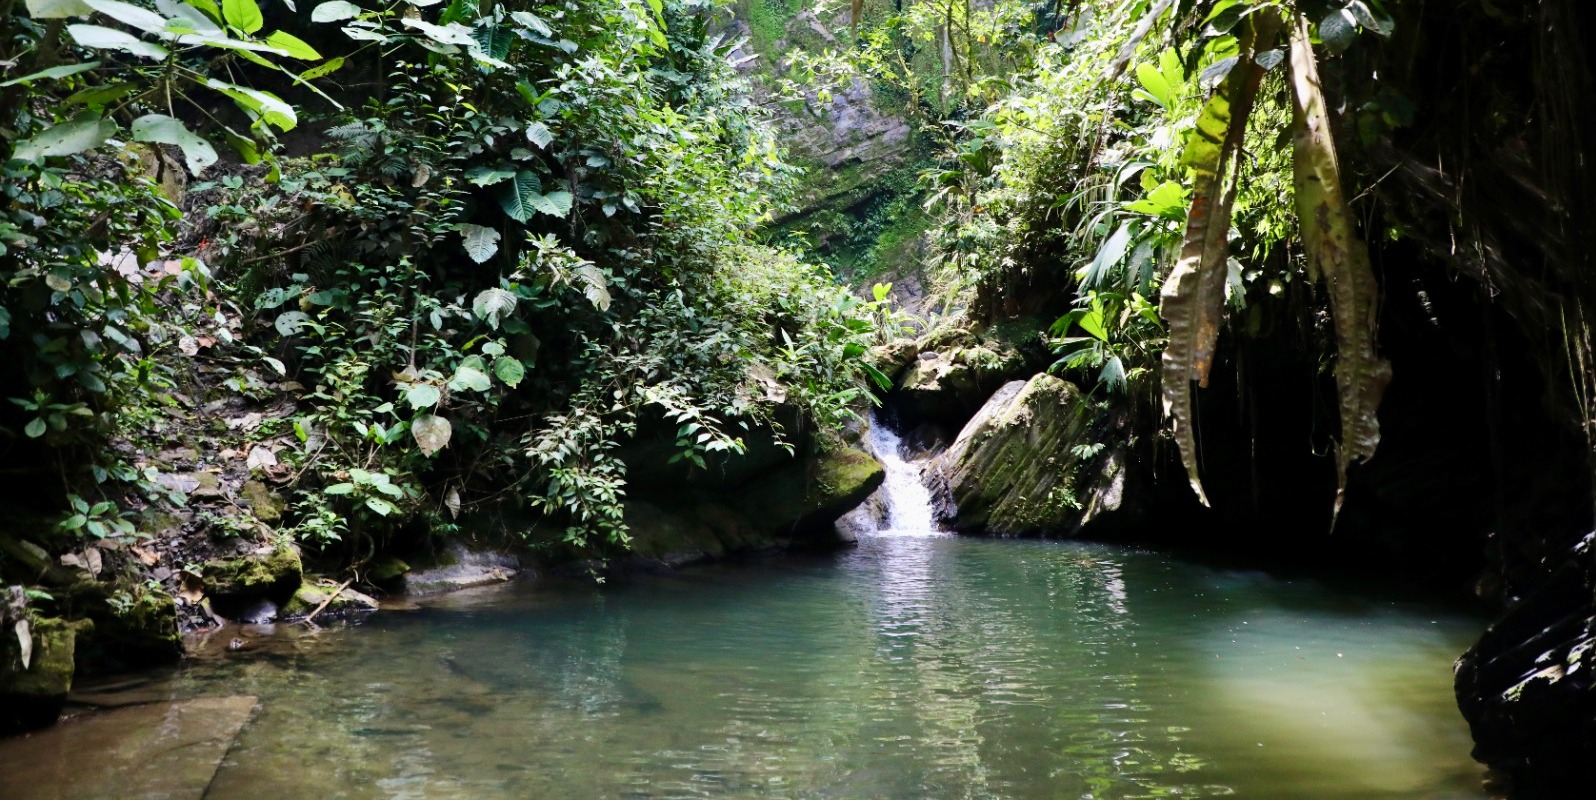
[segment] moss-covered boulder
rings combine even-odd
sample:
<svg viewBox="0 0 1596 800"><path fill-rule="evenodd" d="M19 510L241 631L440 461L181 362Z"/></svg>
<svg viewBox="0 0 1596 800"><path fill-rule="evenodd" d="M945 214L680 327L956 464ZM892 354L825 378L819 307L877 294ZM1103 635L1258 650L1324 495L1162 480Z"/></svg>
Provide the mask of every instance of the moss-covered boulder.
<svg viewBox="0 0 1596 800"><path fill-rule="evenodd" d="M328 621L356 617L378 610L379 604L375 598L347 587L339 591L339 585L322 582L307 582L300 585L281 610L281 619L303 619L314 613L317 621Z"/></svg>
<svg viewBox="0 0 1596 800"><path fill-rule="evenodd" d="M93 625L88 619L71 622L48 618L33 621L30 627L31 649L28 667L22 668L14 645L3 650L8 663L0 671L0 735L36 728L51 724L59 715L72 686L76 663L76 640L79 635L92 631Z"/></svg>
<svg viewBox="0 0 1596 800"><path fill-rule="evenodd" d="M807 461L795 462L792 467L738 491L733 503L738 511L758 528L792 539L798 545L836 544L834 524L841 517L864 502L885 481L884 467L872 456L856 448L840 447L820 454Z"/></svg>
<svg viewBox="0 0 1596 800"><path fill-rule="evenodd" d="M303 568L299 553L291 546L280 546L232 558L211 560L202 567L202 581L205 594L213 598L225 599L248 598L265 598L281 601L288 599L303 580Z"/></svg>
<svg viewBox="0 0 1596 800"><path fill-rule="evenodd" d="M928 422L956 428L969 420L991 393L1006 382L1030 371L1031 364L1019 348L994 340L951 345L939 350L923 350L900 374L897 386L889 397L889 404L903 420L914 425Z"/></svg>
<svg viewBox="0 0 1596 800"><path fill-rule="evenodd" d="M286 501L281 494L272 490L259 480L250 480L243 483L240 493L258 519L264 522L273 523L280 521L286 508Z"/></svg>
<svg viewBox="0 0 1596 800"><path fill-rule="evenodd" d="M1101 471L1088 462L1096 449L1090 436L1097 416L1073 385L1045 373L1024 381L1012 381L998 390L961 431L953 444L931 464L930 479L940 521L955 530L1010 535L1069 534L1080 525L1091 502L1118 504L1117 495L1093 498ZM1109 487L1114 473L1107 474Z"/></svg>

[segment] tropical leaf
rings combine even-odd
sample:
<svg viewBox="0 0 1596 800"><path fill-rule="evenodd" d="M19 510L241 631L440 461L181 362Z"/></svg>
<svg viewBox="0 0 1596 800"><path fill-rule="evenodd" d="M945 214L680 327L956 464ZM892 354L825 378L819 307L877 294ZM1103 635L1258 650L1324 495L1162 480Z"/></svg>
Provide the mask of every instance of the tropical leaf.
<svg viewBox="0 0 1596 800"><path fill-rule="evenodd" d="M76 43L86 48L117 50L153 60L164 60L170 52L160 45L143 41L137 37L124 31L97 25L75 24L66 26L69 34Z"/></svg>
<svg viewBox="0 0 1596 800"><path fill-rule="evenodd" d="M590 263L583 263L573 271L577 278L583 283L585 297L597 308L601 311L608 311L611 304L611 296L607 286L607 275L595 265Z"/></svg>
<svg viewBox="0 0 1596 800"><path fill-rule="evenodd" d="M30 83L37 80L48 80L66 77L96 68L102 63L96 60L82 63L56 66L0 83L0 88L8 87L13 85Z"/></svg>
<svg viewBox="0 0 1596 800"><path fill-rule="evenodd" d="M462 224L459 229L463 239L464 247L469 257L475 262L480 264L489 260L499 249L500 234L497 230L484 226L472 224Z"/></svg>
<svg viewBox="0 0 1596 800"><path fill-rule="evenodd" d="M437 387L430 384L419 383L411 385L406 391L405 399L413 409L431 408L437 405L441 400L441 392Z"/></svg>
<svg viewBox="0 0 1596 800"><path fill-rule="evenodd" d="M117 0L82 0L85 4L97 12L132 27L148 33L166 36L167 18L148 9Z"/></svg>
<svg viewBox="0 0 1596 800"><path fill-rule="evenodd" d="M280 49L288 56L299 60L316 61L322 58L321 54L310 45L297 37L284 31L278 30L267 36L263 41L268 45Z"/></svg>
<svg viewBox="0 0 1596 800"><path fill-rule="evenodd" d="M260 30L264 23L262 12L254 0L221 0L221 7L224 17L228 24L247 34L252 34Z"/></svg>
<svg viewBox="0 0 1596 800"><path fill-rule="evenodd" d="M25 0L25 6L30 17L36 20L59 19L71 17L86 17L92 13L92 9L81 0Z"/></svg>
<svg viewBox="0 0 1596 800"><path fill-rule="evenodd" d="M516 173L511 181L500 186L498 190L498 196L501 206L507 215L518 222L524 223L531 219L537 210L532 201L532 197L541 197L541 181L536 173L524 170Z"/></svg>
<svg viewBox="0 0 1596 800"><path fill-rule="evenodd" d="M257 115L266 122L284 131L290 130L297 125L297 115L291 106L271 93L207 78L205 82L207 86L229 96L240 106Z"/></svg>
<svg viewBox="0 0 1596 800"><path fill-rule="evenodd" d="M526 136L529 141L541 149L546 148L554 140L554 135L547 125L539 121L534 121L529 123L526 129Z"/></svg>
<svg viewBox="0 0 1596 800"><path fill-rule="evenodd" d="M13 158L28 161L34 161L44 157L72 155L96 148L108 141L118 131L115 122L96 116L89 116L55 125L33 137L16 144L12 154Z"/></svg>
<svg viewBox="0 0 1596 800"><path fill-rule="evenodd" d="M213 145L191 131L179 120L162 114L149 114L135 120L130 126L134 141L175 145L182 151L189 171L196 176L219 159Z"/></svg>
<svg viewBox="0 0 1596 800"><path fill-rule="evenodd" d="M570 213L574 200L573 195L569 192L561 190L543 194L534 194L527 197L527 201L539 212L552 216L563 218Z"/></svg>
<svg viewBox="0 0 1596 800"><path fill-rule="evenodd" d="M424 456L429 457L449 444L452 434L452 424L445 418L430 414L423 414L412 421L410 428L413 437Z"/></svg>
<svg viewBox="0 0 1596 800"><path fill-rule="evenodd" d="M1294 176L1297 213L1310 270L1327 284L1337 339L1336 378L1341 421L1341 440L1337 448L1338 490L1334 508L1338 515L1343 500L1348 466L1372 456L1381 440L1377 411L1391 375L1390 364L1376 355L1378 290L1364 239L1358 236L1354 217L1345 197L1326 104L1322 91L1307 21L1298 14L1290 31L1290 66L1293 98Z"/></svg>
<svg viewBox="0 0 1596 800"><path fill-rule="evenodd" d="M319 23L334 22L354 18L362 14L362 9L353 3L342 0L331 0L315 6L311 13L311 21Z"/></svg>
<svg viewBox="0 0 1596 800"><path fill-rule="evenodd" d="M493 373L501 382L512 388L516 388L525 375L525 366L518 360L509 356L499 356L493 363Z"/></svg>
<svg viewBox="0 0 1596 800"><path fill-rule="evenodd" d="M1223 315L1229 246L1230 214L1237 187L1224 185L1229 161L1240 148L1263 70L1252 62L1258 45L1271 45L1278 35L1279 17L1273 12L1252 14L1241 27L1238 37L1240 66L1228 73L1204 106L1181 159L1194 175L1192 198L1177 264L1162 287L1160 315L1168 325L1168 343L1162 357L1162 388L1164 412L1171 418L1191 487L1202 504L1209 505L1200 477L1192 399L1192 381L1206 388Z"/></svg>
<svg viewBox="0 0 1596 800"><path fill-rule="evenodd" d="M503 319L513 313L517 303L515 295L501 288L490 288L479 293L473 300L473 313L477 318L486 322L494 329L498 329Z"/></svg>

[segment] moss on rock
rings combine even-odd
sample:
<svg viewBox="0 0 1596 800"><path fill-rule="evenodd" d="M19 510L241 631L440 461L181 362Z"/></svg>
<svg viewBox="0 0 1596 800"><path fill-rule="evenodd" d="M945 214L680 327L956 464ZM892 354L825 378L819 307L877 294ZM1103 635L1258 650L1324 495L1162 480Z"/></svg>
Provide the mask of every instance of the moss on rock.
<svg viewBox="0 0 1596 800"><path fill-rule="evenodd" d="M214 597L253 597L286 598L299 586L303 575L302 563L298 552L293 547L276 547L264 553L255 553L228 559L218 559L207 562L202 569L202 578L205 594Z"/></svg>
<svg viewBox="0 0 1596 800"><path fill-rule="evenodd" d="M1005 535L1068 534L1081 524L1087 496L1096 487L1076 485L1082 458L1078 445L1091 444L1091 431L1098 417L1073 385L1045 373L1024 381L1014 381L1001 388L963 429L952 446L933 462L931 477L941 519L956 530L988 532Z"/></svg>
<svg viewBox="0 0 1596 800"><path fill-rule="evenodd" d="M93 623L87 619L70 622L47 618L34 621L31 627L32 651L28 667L20 670L20 664L10 664L0 671L0 734L35 728L50 724L59 714L71 689L75 673L77 637L93 630Z"/></svg>
<svg viewBox="0 0 1596 800"><path fill-rule="evenodd" d="M281 616L285 619L302 619L322 608L317 620L345 618L374 611L380 607L378 601L368 595L346 587L334 597L337 586L307 582L300 585L282 609Z"/></svg>

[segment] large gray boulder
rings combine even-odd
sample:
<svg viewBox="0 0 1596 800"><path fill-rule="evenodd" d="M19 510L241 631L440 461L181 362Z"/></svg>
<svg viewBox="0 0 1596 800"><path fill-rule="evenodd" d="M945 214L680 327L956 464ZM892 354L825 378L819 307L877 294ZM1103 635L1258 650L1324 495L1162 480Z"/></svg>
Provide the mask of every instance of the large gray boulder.
<svg viewBox="0 0 1596 800"><path fill-rule="evenodd" d="M1093 433L1102 429L1097 412L1084 401L1074 385L1043 373L1027 380L1009 382L999 389L963 428L951 446L932 461L928 473L940 523L956 531L1002 535L1067 535L1098 514L1118 509L1124 497L1122 461L1093 443Z"/></svg>

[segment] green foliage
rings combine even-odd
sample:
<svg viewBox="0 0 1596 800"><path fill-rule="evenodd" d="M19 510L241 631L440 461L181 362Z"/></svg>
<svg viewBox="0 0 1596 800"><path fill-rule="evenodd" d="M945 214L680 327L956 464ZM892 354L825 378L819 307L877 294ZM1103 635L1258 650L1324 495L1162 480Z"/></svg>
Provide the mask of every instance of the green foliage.
<svg viewBox="0 0 1596 800"><path fill-rule="evenodd" d="M293 416L266 426L294 438L278 455L289 502L282 529L321 553L360 560L395 537L454 527L454 517L501 496L524 496L579 548L624 544L625 469L615 450L647 417L664 417L679 429L679 460L702 466L708 454L741 452L746 436L796 412L806 425L837 426L866 398L871 369L861 360L887 311L836 286L829 273L753 239L791 180L765 115L730 62L739 43L711 33L710 15L697 5L638 0L363 7L334 0L306 10L312 29L274 30L252 0L130 3L88 0L96 25L41 23L21 14L5 18L20 57L1 124L6 200L0 215L0 333L20 390L0 422L54 450L95 448L108 462L66 477L67 486L181 502L99 443L136 430L164 404L201 346L211 363L232 365L226 388L255 400L291 400ZM338 70L371 70L381 89L360 109L344 109L310 84ZM80 528L126 521L110 499L89 504ZM308 133L308 155L287 158L275 136L294 127ZM81 13L64 0L51 13Z"/></svg>

